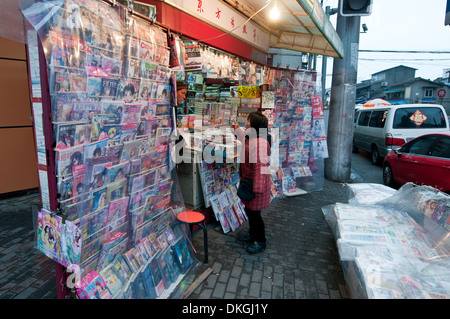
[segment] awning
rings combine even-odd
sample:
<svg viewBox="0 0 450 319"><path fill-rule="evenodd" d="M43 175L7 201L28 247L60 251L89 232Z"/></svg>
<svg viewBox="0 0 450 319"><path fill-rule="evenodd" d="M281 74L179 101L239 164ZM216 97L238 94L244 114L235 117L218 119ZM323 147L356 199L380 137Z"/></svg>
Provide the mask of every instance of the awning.
<svg viewBox="0 0 450 319"><path fill-rule="evenodd" d="M272 2L259 16L264 17L263 24L270 32L270 40L269 44L271 48L287 49L339 58L343 58L344 54L344 47L340 38L317 0L278 0L278 5L281 15L277 22L272 22L270 19L266 18L273 5ZM238 0L235 2L244 3L248 3L256 11L268 2L264 0ZM260 20L254 20L260 24Z"/></svg>
<svg viewBox="0 0 450 319"><path fill-rule="evenodd" d="M241 40L264 52L269 54L269 48L289 49L302 52L339 58L343 58L344 54L343 43L317 0L277 0L279 9L281 14L279 19L275 22L269 19L269 14L275 0L210 0L206 1L194 0L166 0L162 1L148 0L140 0L161 7L160 4L167 4L209 24L224 32ZM166 10L158 10L157 20L161 19L170 25L182 23L178 16L174 18L170 16ZM212 39L220 41L225 37L216 34L198 39ZM183 27L182 32L189 32L188 28ZM252 17L250 21L243 23L250 17ZM195 27L190 24L189 29Z"/></svg>

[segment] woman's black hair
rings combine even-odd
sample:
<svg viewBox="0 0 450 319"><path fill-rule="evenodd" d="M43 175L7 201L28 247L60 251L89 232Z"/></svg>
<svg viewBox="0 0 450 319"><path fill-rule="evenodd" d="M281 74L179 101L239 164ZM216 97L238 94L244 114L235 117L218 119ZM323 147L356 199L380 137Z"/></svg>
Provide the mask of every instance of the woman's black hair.
<svg viewBox="0 0 450 319"><path fill-rule="evenodd" d="M254 111L248 115L248 119L250 123L250 127L254 128L258 137L260 136L264 137L268 140L269 144L270 147L271 145L271 137L268 131L268 118L260 111Z"/></svg>

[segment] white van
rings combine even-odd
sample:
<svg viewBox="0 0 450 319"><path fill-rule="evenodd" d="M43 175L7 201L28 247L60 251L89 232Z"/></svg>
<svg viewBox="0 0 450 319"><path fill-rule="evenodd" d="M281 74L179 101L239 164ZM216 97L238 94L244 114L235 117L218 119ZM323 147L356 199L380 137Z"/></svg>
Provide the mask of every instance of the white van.
<svg viewBox="0 0 450 319"><path fill-rule="evenodd" d="M400 146L412 139L425 134L445 131L449 131L449 121L445 110L441 105L431 104L404 104L400 105L394 105L361 109L356 111L355 118L353 140L353 150L355 153L359 149L372 153L372 162L377 165L392 149Z"/></svg>

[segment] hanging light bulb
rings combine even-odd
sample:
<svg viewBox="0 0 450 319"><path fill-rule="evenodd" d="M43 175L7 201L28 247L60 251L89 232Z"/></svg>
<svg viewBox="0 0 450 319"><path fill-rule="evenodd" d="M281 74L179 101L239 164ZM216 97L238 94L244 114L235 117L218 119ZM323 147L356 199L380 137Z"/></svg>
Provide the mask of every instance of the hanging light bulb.
<svg viewBox="0 0 450 319"><path fill-rule="evenodd" d="M270 13L270 18L273 20L278 20L278 19L280 16L280 12L278 8L278 2L277 0L273 0L274 2L272 9Z"/></svg>

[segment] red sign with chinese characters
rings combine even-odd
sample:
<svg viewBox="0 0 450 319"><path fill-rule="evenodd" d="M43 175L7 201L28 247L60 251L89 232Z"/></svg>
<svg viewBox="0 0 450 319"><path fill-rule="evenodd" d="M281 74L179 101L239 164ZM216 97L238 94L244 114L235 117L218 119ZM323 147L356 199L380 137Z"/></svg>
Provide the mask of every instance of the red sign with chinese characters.
<svg viewBox="0 0 450 319"><path fill-rule="evenodd" d="M418 110L416 110L416 112L410 117L411 121L412 121L418 126L422 125L427 119L427 118L423 113Z"/></svg>

